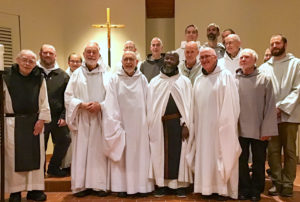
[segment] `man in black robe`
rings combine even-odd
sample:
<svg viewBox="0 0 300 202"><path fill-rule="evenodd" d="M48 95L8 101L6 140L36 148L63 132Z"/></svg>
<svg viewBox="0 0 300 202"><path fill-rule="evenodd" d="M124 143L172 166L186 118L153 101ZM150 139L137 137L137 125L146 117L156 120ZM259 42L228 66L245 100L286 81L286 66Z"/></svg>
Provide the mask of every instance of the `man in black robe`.
<svg viewBox="0 0 300 202"><path fill-rule="evenodd" d="M51 120L46 88L46 84L40 70L36 65L36 56L31 50L22 50L17 57L17 63L10 68L5 69L4 76L5 118L5 166L6 174L5 179L6 187L6 192L11 193L9 201L14 202L21 201L21 191L28 191L27 196L28 200L42 201L46 200L46 196L42 190L44 190L44 169L43 167L45 159L44 150L44 138L43 131L44 123Z"/></svg>

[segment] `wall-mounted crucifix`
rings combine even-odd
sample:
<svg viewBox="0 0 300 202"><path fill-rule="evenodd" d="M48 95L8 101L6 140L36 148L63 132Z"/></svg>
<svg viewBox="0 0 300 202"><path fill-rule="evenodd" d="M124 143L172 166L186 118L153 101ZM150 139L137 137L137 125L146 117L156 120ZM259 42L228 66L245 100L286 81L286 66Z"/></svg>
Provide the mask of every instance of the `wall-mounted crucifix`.
<svg viewBox="0 0 300 202"><path fill-rule="evenodd" d="M106 24L93 24L92 27L99 28L107 28L107 32L108 48L108 65L111 66L111 49L110 51L111 45L111 28L123 28L126 26L124 25L117 25L111 24L110 15L110 8L107 8L107 20Z"/></svg>

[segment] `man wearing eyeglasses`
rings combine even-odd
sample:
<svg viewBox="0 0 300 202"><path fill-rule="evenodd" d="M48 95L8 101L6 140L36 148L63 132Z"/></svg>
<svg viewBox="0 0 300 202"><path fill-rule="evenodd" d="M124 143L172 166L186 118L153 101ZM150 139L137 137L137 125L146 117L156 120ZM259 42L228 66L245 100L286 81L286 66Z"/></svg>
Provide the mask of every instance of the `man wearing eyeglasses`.
<svg viewBox="0 0 300 202"><path fill-rule="evenodd" d="M41 46L40 53L40 60L38 63L46 80L48 96L51 113L51 117L52 121L45 125L45 149L47 149L47 145L50 133L51 133L53 144L54 142L54 149L53 154L49 163L47 173L49 176L60 177L65 177L68 173L60 168L63 159L67 151L70 144L71 140L69 136L69 130L66 123L65 119L65 115L64 94L69 78L69 76L60 68L56 62L56 51L53 45L45 44Z"/></svg>

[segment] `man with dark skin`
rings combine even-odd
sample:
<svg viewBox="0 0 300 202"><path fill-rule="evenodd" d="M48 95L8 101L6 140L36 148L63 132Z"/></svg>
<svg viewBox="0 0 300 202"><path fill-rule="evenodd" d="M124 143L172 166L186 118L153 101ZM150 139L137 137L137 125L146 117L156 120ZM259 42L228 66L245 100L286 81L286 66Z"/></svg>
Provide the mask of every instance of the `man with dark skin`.
<svg viewBox="0 0 300 202"><path fill-rule="evenodd" d="M189 134L189 129L191 126L191 122L189 114L190 110L191 94L192 87L189 79L179 73L178 67L179 61L179 57L177 53L173 52L169 52L165 54L164 64L159 75L152 79L149 85L149 106L152 106L148 109L149 121L150 121L149 130L151 156L153 168L153 174L158 188L154 193L156 197L160 197L166 194L169 188L175 191L178 197L186 197L186 189L192 181L190 173L185 157L186 150Z"/></svg>

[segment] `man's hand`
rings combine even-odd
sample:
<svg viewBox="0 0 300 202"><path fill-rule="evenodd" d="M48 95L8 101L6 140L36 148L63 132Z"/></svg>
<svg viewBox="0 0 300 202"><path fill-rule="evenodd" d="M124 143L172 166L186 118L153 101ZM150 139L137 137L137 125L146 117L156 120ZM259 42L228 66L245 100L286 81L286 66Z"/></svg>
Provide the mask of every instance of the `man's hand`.
<svg viewBox="0 0 300 202"><path fill-rule="evenodd" d="M189 131L185 124L184 124L182 128L182 141L186 140L187 138L188 140L189 135Z"/></svg>
<svg viewBox="0 0 300 202"><path fill-rule="evenodd" d="M259 139L262 141L266 141L270 139L270 136L264 136Z"/></svg>
<svg viewBox="0 0 300 202"><path fill-rule="evenodd" d="M42 132L44 125L44 120L38 120L35 124L34 128L34 132L32 133L36 136L38 135Z"/></svg>
<svg viewBox="0 0 300 202"><path fill-rule="evenodd" d="M62 127L67 125L66 121L63 119L59 119L57 123L59 127Z"/></svg>
<svg viewBox="0 0 300 202"><path fill-rule="evenodd" d="M79 107L79 108L84 109L90 112L91 113L96 113L101 111L101 105L97 102L89 102L87 103L81 103Z"/></svg>
<svg viewBox="0 0 300 202"><path fill-rule="evenodd" d="M277 108L276 107L277 118L280 118L281 116L281 109Z"/></svg>

